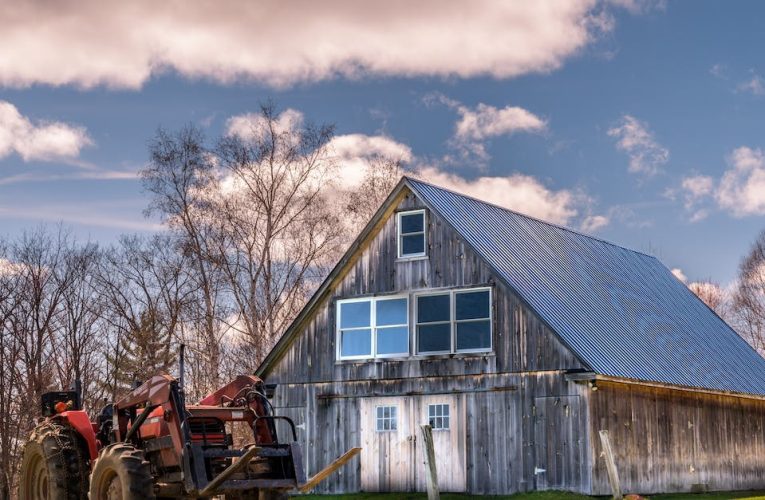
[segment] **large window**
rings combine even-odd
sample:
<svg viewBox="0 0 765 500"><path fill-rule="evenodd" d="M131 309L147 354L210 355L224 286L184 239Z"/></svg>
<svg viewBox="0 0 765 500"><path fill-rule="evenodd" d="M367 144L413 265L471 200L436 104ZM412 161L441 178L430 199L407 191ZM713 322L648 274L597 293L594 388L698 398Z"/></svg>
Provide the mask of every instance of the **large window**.
<svg viewBox="0 0 765 500"><path fill-rule="evenodd" d="M398 258L405 258L424 257L426 254L426 215L425 210L414 210L416 211L401 212L397 214Z"/></svg>
<svg viewBox="0 0 765 500"><path fill-rule="evenodd" d="M376 357L409 356L408 298L399 296L344 300L338 302L337 326L338 334L338 359L362 359Z"/></svg>
<svg viewBox="0 0 765 500"><path fill-rule="evenodd" d="M477 352L491 350L491 290L483 289L458 290L443 293L421 294L416 296L416 348L418 354L429 354L463 352Z"/></svg>

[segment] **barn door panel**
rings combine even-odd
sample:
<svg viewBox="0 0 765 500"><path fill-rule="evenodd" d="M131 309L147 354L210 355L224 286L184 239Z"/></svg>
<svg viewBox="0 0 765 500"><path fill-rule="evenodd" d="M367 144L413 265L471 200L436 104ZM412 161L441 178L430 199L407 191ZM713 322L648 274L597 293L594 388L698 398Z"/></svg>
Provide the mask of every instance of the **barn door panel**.
<svg viewBox="0 0 765 500"><path fill-rule="evenodd" d="M416 486L415 472L417 464L416 456L413 404L412 397L384 397L382 398L362 398L360 405L360 427L362 443L361 462L361 487L363 491L413 491Z"/></svg>
<svg viewBox="0 0 765 500"><path fill-rule="evenodd" d="M419 426L423 424L430 424L433 428L433 438L439 489L445 492L466 492L466 436L465 409L464 400L461 395L434 395L418 397L416 403L417 422L416 420L417 444L421 444L421 437ZM423 450L418 445L417 450L417 487L419 491L426 491L426 482L424 472Z"/></svg>
<svg viewBox="0 0 765 500"><path fill-rule="evenodd" d="M579 396L561 396L535 398L535 467L536 489L579 489L582 484L586 465L584 457L585 448L584 437L584 430L581 426L581 417Z"/></svg>

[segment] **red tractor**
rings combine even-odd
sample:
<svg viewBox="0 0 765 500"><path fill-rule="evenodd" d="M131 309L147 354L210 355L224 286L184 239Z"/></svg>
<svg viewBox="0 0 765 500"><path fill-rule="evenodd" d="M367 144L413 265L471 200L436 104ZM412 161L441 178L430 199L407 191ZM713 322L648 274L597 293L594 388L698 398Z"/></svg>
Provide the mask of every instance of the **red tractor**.
<svg viewBox="0 0 765 500"><path fill-rule="evenodd" d="M255 376L241 376L203 399L196 405L186 405L181 384L169 375L159 375L150 379L118 402L106 405L95 422L91 422L81 405L78 391L45 393L42 398L43 421L35 428L25 448L22 464L19 492L20 500L112 500L129 500L163 498L206 498L217 496L227 499L255 499L280 498L290 491L308 491L360 451L355 447L306 483L294 422L287 418L274 415L263 382ZM233 439L226 423L243 422L252 431L252 442L238 449L233 447ZM286 440L278 438L277 421L284 421L290 433Z"/></svg>

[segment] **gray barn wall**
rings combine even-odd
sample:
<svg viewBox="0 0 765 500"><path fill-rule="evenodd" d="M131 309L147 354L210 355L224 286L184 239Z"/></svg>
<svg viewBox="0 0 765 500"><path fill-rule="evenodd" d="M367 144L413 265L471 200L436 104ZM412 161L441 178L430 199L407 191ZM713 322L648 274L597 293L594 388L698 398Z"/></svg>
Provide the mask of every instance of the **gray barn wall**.
<svg viewBox="0 0 765 500"><path fill-rule="evenodd" d="M765 401L639 385L598 382L598 391L591 393L590 403L591 435L596 437L591 458L593 465L593 493L603 495L611 493L604 461L600 459L601 447L597 434L600 429L608 429L623 492L636 493L676 492L702 489L717 490L736 490L763 489L765 483Z"/></svg>
<svg viewBox="0 0 765 500"><path fill-rule="evenodd" d="M318 306L281 358L263 373L267 382L279 384L273 403L278 412L296 418L305 451L308 474L313 474L349 448L360 444L358 398L372 396L445 393L464 393L467 415L467 488L474 493L502 493L528 489L553 487L587 492L589 488L590 461L586 393L583 386L564 381L563 371L584 366L522 301L498 281L489 269L434 212L428 212L428 259L397 262L395 217L390 216L352 264L350 270L332 285L332 292ZM334 304L337 299L422 289L492 284L494 305L493 354L448 355L406 359L366 361L336 361ZM360 489L358 459L323 484L321 492L352 492ZM397 210L423 208L410 192L398 205ZM535 466L543 462L553 464L550 471L534 475ZM555 424L557 415L564 415L566 425ZM562 428L560 436L552 436L551 427ZM542 447L534 444L540 438L546 442ZM540 418L536 414L537 406L544 409Z"/></svg>

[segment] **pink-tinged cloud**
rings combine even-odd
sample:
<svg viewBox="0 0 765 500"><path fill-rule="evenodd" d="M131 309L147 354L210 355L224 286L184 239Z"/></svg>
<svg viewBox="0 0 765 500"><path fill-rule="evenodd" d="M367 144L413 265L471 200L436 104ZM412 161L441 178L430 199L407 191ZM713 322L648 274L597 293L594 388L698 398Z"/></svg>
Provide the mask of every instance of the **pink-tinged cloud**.
<svg viewBox="0 0 765 500"><path fill-rule="evenodd" d="M0 159L15 153L19 155L24 161L48 161L72 159L78 157L82 148L93 143L84 127L53 121L41 121L35 122L20 113L14 105L6 101L0 100Z"/></svg>
<svg viewBox="0 0 765 500"><path fill-rule="evenodd" d="M73 0L9 2L0 12L0 85L22 87L37 84L139 88L154 75L173 70L187 77L208 79L224 83L240 80L253 80L276 86L341 77L356 78L368 75L462 77L487 76L503 78L555 70L604 32L613 28L613 22L596 0L555 0L515 1L493 0L460 1L440 0L368 2L345 0L284 2L276 0L249 2L225 0L185 2Z"/></svg>

